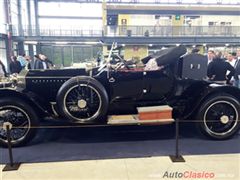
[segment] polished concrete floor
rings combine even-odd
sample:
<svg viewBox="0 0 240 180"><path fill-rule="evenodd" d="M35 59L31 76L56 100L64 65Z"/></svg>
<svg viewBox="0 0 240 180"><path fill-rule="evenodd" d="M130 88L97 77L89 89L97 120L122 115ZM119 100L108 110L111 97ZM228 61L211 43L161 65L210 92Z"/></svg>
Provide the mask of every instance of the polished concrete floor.
<svg viewBox="0 0 240 180"><path fill-rule="evenodd" d="M180 128L180 151L186 161L185 163L172 163L167 155L174 154L175 150L174 130L174 126L162 126L157 127L120 127L98 128L41 129L34 141L27 146L13 149L15 162L23 162L18 171L6 172L0 172L0 180L7 180L11 179L22 180L27 179L32 180L37 179L41 180L46 179L52 180L57 179L62 179L66 180L71 179L96 179L98 180L111 179L115 180L120 179L129 179L134 180L143 179L182 179L177 177L184 173L192 173L191 178L181 178L184 179L201 179L193 177L194 173L213 173L215 177L206 179L229 180L240 180L240 134L226 141L214 141L201 137L190 127L184 126ZM1 170L8 159L8 153L7 149L1 149L0 158Z"/></svg>
<svg viewBox="0 0 240 180"><path fill-rule="evenodd" d="M131 158L120 159L98 160L76 161L60 162L23 164L18 171L5 172L1 172L0 180L8 180L12 179L19 180L57 180L61 179L68 180L107 180L116 180L120 179L125 180L171 179L180 179L182 178L177 178L180 173L186 173L186 178L182 179L201 179L199 178L195 178L194 173L205 173L204 177L207 173L211 173L212 178L201 178L202 179L227 180L240 180L240 154L226 154L222 155L212 155L190 156L184 156L186 163L172 163L168 157ZM174 178L170 178L171 174L169 173L174 173ZM193 175L190 175L191 171Z"/></svg>

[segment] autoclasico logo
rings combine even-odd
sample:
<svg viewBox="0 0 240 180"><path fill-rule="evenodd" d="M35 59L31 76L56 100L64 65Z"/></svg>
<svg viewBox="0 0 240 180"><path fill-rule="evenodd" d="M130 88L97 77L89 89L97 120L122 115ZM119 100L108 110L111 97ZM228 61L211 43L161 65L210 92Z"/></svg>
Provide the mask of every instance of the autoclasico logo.
<svg viewBox="0 0 240 180"><path fill-rule="evenodd" d="M174 172L170 172L166 171L163 175L163 178L177 178L192 179L196 178L197 179L203 178L207 179L207 178L211 179L215 177L215 173L211 172L204 172L206 171L200 172L191 171L177 172L178 171Z"/></svg>

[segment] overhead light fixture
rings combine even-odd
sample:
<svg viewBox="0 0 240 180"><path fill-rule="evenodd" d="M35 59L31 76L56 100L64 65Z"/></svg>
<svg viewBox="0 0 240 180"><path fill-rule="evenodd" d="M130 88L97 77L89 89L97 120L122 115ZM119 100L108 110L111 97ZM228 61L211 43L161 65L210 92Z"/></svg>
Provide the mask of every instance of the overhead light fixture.
<svg viewBox="0 0 240 180"><path fill-rule="evenodd" d="M176 46L180 46L180 44L176 44Z"/></svg>
<svg viewBox="0 0 240 180"><path fill-rule="evenodd" d="M203 44L203 46L206 46L208 44Z"/></svg>
<svg viewBox="0 0 240 180"><path fill-rule="evenodd" d="M88 41L84 42L55 42L55 44L59 45L72 44L77 44L90 45L103 44L100 42L91 41Z"/></svg>
<svg viewBox="0 0 240 180"><path fill-rule="evenodd" d="M125 45L126 44L122 44L123 48Z"/></svg>
<svg viewBox="0 0 240 180"><path fill-rule="evenodd" d="M197 45L192 45L193 48L197 47L195 46Z"/></svg>
<svg viewBox="0 0 240 180"><path fill-rule="evenodd" d="M150 47L154 46L152 45L154 44L149 44Z"/></svg>
<svg viewBox="0 0 240 180"><path fill-rule="evenodd" d="M228 45L230 44L225 44L226 47L230 46Z"/></svg>
<svg viewBox="0 0 240 180"><path fill-rule="evenodd" d="M81 43L83 44L91 45L102 44L100 42L88 41L84 42Z"/></svg>
<svg viewBox="0 0 240 180"><path fill-rule="evenodd" d="M35 45L39 42L35 41L26 41L23 43L27 44L31 44Z"/></svg>
<svg viewBox="0 0 240 180"><path fill-rule="evenodd" d="M55 42L55 44L59 44L63 45L64 44L68 44L68 42Z"/></svg>

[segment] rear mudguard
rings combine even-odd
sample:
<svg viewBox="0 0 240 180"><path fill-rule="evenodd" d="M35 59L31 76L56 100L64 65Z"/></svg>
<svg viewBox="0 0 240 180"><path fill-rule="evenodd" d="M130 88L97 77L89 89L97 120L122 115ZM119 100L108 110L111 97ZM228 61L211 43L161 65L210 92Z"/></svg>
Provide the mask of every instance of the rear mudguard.
<svg viewBox="0 0 240 180"><path fill-rule="evenodd" d="M182 119L187 119L195 117L196 114L202 103L210 97L214 95L215 94L228 94L232 96L237 100L240 101L240 89L237 88L233 86L223 85L212 83L213 84L209 84L206 86L201 87L201 93L195 94L191 100L187 102L187 103L185 106L185 112L183 113L183 117L180 118ZM199 90L198 91L199 93Z"/></svg>

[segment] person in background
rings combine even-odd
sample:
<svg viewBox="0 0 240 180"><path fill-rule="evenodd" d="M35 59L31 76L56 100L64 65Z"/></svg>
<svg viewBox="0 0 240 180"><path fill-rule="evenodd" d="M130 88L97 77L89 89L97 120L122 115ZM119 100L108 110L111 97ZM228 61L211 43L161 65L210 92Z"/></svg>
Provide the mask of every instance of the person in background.
<svg viewBox="0 0 240 180"><path fill-rule="evenodd" d="M41 54L41 58L46 64L47 69L51 69L55 67L52 61L48 59L49 58L45 55Z"/></svg>
<svg viewBox="0 0 240 180"><path fill-rule="evenodd" d="M227 60L227 58L229 53L226 51L225 50L223 54L223 58L226 62Z"/></svg>
<svg viewBox="0 0 240 180"><path fill-rule="evenodd" d="M9 65L10 73L13 74L18 74L22 69L21 63L18 61L16 56L11 56L11 61Z"/></svg>
<svg viewBox="0 0 240 180"><path fill-rule="evenodd" d="M27 62L26 67L25 65L25 69L34 69L34 61L31 60L33 59L29 56L26 56L25 58Z"/></svg>
<svg viewBox="0 0 240 180"><path fill-rule="evenodd" d="M194 54L199 54L199 51L201 51L197 48L193 48L195 49L192 49L191 53Z"/></svg>
<svg viewBox="0 0 240 180"><path fill-rule="evenodd" d="M0 82L2 78L7 77L7 74L5 66L1 60L0 58Z"/></svg>
<svg viewBox="0 0 240 180"><path fill-rule="evenodd" d="M235 70L236 59L234 59L234 55L233 57L232 53L228 53L227 58L227 62L229 62L230 63L232 67L234 67ZM235 84L235 79L233 76L231 79L231 84L235 85L233 84ZM231 72L227 71L227 75L228 74Z"/></svg>
<svg viewBox="0 0 240 180"><path fill-rule="evenodd" d="M45 55L41 54L39 54L39 56L42 61L43 65L43 69L49 69L49 65L47 61L47 57Z"/></svg>
<svg viewBox="0 0 240 180"><path fill-rule="evenodd" d="M213 60L209 63L207 71L207 76L208 76L210 80L215 81L219 83L225 83L230 84L230 81L233 76L234 76L235 72L235 71L234 67L230 65L231 64L225 61L225 60L220 57L222 57L222 53L220 52L218 52ZM228 70L229 72L229 74L225 74L227 73Z"/></svg>
<svg viewBox="0 0 240 180"><path fill-rule="evenodd" d="M240 88L240 49L239 49L236 54L236 58L235 67L234 65L235 69L234 82L234 86L235 86L239 88Z"/></svg>
<svg viewBox="0 0 240 180"><path fill-rule="evenodd" d="M233 56L230 52L227 57L227 62L229 62L234 68L236 60L236 58L235 60Z"/></svg>
<svg viewBox="0 0 240 180"><path fill-rule="evenodd" d="M212 61L215 57L215 52L213 50L209 50L207 55L208 59L208 65L211 61L212 63Z"/></svg>
<svg viewBox="0 0 240 180"><path fill-rule="evenodd" d="M232 54L233 58L233 59L237 60L237 53L235 52L230 53Z"/></svg>
<svg viewBox="0 0 240 180"><path fill-rule="evenodd" d="M34 55L35 60L34 61L34 69L44 69L43 63L39 56L40 55Z"/></svg>
<svg viewBox="0 0 240 180"><path fill-rule="evenodd" d="M24 53L23 55L19 55L17 58L17 59L20 63L23 70L24 69L27 63L26 58L25 60L26 55Z"/></svg>
<svg viewBox="0 0 240 180"><path fill-rule="evenodd" d="M50 58L46 57L45 61L47 62L49 69L51 69L55 68L55 66L51 60L48 59Z"/></svg>

